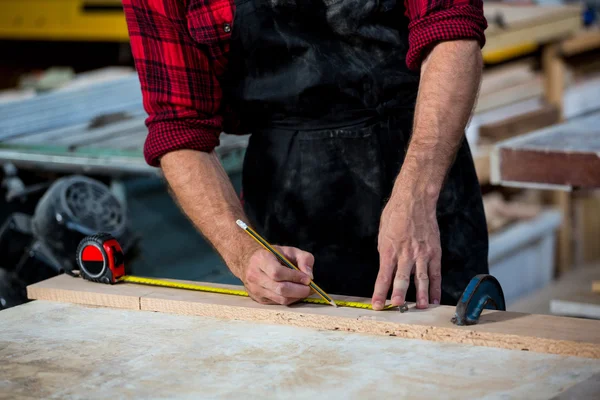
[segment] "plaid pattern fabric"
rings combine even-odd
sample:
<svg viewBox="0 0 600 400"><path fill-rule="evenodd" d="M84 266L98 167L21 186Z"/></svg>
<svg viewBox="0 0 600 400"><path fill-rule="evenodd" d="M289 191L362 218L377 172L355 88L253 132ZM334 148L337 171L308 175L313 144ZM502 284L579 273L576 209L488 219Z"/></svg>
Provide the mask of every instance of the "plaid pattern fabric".
<svg viewBox="0 0 600 400"><path fill-rule="evenodd" d="M478 41L482 48L485 43L484 31L487 27L487 22L483 13L483 0L405 0L406 8L405 14L409 19L409 49L406 60L408 67L415 70L419 68L428 50L434 45L442 41L461 39L473 39Z"/></svg>
<svg viewBox="0 0 600 400"><path fill-rule="evenodd" d="M227 57L235 9L234 0L123 0L123 4L136 68L140 79L145 109L149 116L146 121L149 130L143 153L149 165L158 166L160 157L168 152L179 149L192 149L202 151L210 151L219 144L219 136L229 118L225 118L227 107L222 101L222 93L218 80L227 69ZM409 50L407 56L407 65L412 69L418 69L425 54L430 47L439 41L470 38L478 40L482 47L485 41L484 31L487 26L483 13L483 0L405 0L406 15L409 19Z"/></svg>

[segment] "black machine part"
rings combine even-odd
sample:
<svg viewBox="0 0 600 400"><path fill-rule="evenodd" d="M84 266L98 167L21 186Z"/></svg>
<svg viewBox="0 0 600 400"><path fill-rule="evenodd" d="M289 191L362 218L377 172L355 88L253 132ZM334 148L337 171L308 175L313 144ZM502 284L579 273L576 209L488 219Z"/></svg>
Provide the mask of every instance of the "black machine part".
<svg viewBox="0 0 600 400"><path fill-rule="evenodd" d="M100 232L106 232L119 239L125 248L129 247L133 241L128 231L125 206L120 202L107 186L100 182L84 176L75 175L59 179L51 186L38 203L31 224L34 237L50 250L65 267L65 271L69 272L76 268L75 261L72 256L76 251L78 244L84 237Z"/></svg>

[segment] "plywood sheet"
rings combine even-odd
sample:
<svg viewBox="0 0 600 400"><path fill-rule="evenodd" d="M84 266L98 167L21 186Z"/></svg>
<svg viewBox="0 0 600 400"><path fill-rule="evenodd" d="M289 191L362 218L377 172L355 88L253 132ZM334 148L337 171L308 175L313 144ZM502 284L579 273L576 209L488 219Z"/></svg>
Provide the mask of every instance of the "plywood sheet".
<svg viewBox="0 0 600 400"><path fill-rule="evenodd" d="M155 398L200 399L381 399L390 398L413 399L548 399L582 385L600 371L600 360L415 340L399 340L393 337L356 334L277 325L116 309L99 308L63 303L37 301L0 312L0 398L55 399L109 399Z"/></svg>
<svg viewBox="0 0 600 400"><path fill-rule="evenodd" d="M478 325L467 327L458 327L451 323L455 307L433 306L427 310L416 310L413 304L408 312L386 311L381 312L352 308L334 308L326 305L300 304L289 307L261 305L248 298L175 289L124 284L107 286L62 275L27 287L30 299L62 301L88 304L110 307L114 302L109 298L122 287L132 296L139 289L139 309L159 312L249 321L261 323L288 325L337 331L355 332L425 340L556 354L600 358L600 322L539 315L489 311L482 316ZM367 298L353 300L368 302ZM62 300L64 292L70 293Z"/></svg>

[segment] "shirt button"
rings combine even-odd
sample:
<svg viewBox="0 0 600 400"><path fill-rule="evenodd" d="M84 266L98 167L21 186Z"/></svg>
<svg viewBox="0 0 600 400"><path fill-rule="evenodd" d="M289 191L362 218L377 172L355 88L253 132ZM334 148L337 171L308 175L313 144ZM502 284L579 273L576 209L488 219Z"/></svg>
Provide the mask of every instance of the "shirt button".
<svg viewBox="0 0 600 400"><path fill-rule="evenodd" d="M231 25L229 23L225 23L223 27L223 28L226 33L230 33L231 31Z"/></svg>

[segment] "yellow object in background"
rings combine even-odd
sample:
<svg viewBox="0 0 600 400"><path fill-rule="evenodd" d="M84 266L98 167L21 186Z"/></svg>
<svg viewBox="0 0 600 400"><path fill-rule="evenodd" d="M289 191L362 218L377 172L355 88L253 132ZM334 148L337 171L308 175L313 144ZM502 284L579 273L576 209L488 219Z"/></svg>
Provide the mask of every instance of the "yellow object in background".
<svg viewBox="0 0 600 400"><path fill-rule="evenodd" d="M0 39L60 40L65 41L100 41L127 42L129 38L121 0L1 0L0 5Z"/></svg>
<svg viewBox="0 0 600 400"><path fill-rule="evenodd" d="M508 47L492 50L487 50L484 46L482 53L484 62L486 63L493 64L505 61L521 56L532 53L538 49L538 44L534 42L525 42L520 44Z"/></svg>

